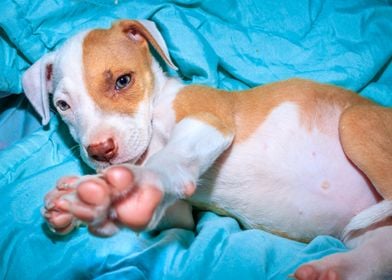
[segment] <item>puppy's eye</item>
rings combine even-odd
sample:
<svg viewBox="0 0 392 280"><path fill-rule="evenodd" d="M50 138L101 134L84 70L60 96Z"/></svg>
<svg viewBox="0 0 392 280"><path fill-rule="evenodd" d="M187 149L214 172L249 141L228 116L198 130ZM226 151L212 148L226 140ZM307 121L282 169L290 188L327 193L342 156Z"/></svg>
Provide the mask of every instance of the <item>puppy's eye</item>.
<svg viewBox="0 0 392 280"><path fill-rule="evenodd" d="M56 103L57 108L59 108L59 110L64 111L68 110L69 108L70 110L70 107L68 103L63 100L58 100Z"/></svg>
<svg viewBox="0 0 392 280"><path fill-rule="evenodd" d="M131 74L127 74L120 76L116 81L115 85L115 89L119 91L125 88L131 83L132 79L132 78Z"/></svg>

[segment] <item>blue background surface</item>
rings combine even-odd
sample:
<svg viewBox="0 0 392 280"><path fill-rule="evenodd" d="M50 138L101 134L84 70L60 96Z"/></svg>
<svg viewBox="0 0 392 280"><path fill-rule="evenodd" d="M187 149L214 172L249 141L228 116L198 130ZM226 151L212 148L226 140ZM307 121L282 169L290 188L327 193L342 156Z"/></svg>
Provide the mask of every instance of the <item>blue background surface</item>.
<svg viewBox="0 0 392 280"><path fill-rule="evenodd" d="M2 0L0 4L0 162L0 204L3 210L0 216L0 279L269 279L285 279L301 263L333 253L346 250L341 242L330 237L320 236L308 244L295 242L258 230L242 230L234 219L218 216L209 212L196 213L197 227L194 231L173 229L153 234L145 233L138 235L129 230L124 230L114 237L105 239L93 237L83 227L66 237L55 237L47 231L40 214L44 195L62 175L91 173L78 158L76 145L68 136L66 127L54 115L48 127L42 128L37 117L23 96L20 80L23 71L46 52L56 49L70 36L85 28L109 26L115 18L146 18L155 21L167 42L172 58L180 70L170 74L180 76L186 83L200 83L226 89L241 89L293 77L303 77L347 87L386 106L392 106L392 1L298 1L284 0L250 1L219 0L127 1L78 1L56 0L33 1L21 0Z"/></svg>

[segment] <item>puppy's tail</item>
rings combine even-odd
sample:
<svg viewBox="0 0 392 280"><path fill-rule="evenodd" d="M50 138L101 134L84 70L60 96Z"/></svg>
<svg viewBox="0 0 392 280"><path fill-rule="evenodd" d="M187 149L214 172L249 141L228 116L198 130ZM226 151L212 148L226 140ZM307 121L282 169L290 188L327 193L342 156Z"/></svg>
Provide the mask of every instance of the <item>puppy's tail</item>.
<svg viewBox="0 0 392 280"><path fill-rule="evenodd" d="M348 225L344 229L342 235L342 239L345 241L350 238L351 235L358 230L365 229L370 226L382 221L392 216L392 200L384 200L364 210L352 218Z"/></svg>

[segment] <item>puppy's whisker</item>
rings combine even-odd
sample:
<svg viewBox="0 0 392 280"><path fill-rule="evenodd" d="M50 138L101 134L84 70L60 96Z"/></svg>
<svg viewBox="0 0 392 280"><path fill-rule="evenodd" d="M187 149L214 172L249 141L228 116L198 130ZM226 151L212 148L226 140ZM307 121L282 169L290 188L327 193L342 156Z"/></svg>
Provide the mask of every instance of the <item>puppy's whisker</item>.
<svg viewBox="0 0 392 280"><path fill-rule="evenodd" d="M75 145L70 148L69 149L70 153L75 154L73 155L79 156L80 150L80 149L79 145Z"/></svg>

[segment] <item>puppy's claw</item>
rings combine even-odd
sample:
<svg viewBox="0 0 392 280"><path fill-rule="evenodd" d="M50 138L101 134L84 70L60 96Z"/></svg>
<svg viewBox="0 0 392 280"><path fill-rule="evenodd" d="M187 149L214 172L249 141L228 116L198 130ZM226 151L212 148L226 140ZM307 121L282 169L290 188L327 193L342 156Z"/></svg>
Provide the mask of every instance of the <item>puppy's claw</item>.
<svg viewBox="0 0 392 280"><path fill-rule="evenodd" d="M95 227L90 225L89 228L89 230L92 234L103 237L108 237L112 236L118 232L119 228L111 221L107 220L106 222L99 226Z"/></svg>
<svg viewBox="0 0 392 280"><path fill-rule="evenodd" d="M67 183L62 182L64 183L59 184L56 186L58 190L67 190L71 189L71 185Z"/></svg>
<svg viewBox="0 0 392 280"><path fill-rule="evenodd" d="M49 212L43 209L41 212L43 216L47 219L51 218L52 215L51 212Z"/></svg>
<svg viewBox="0 0 392 280"><path fill-rule="evenodd" d="M53 233L57 235L61 235L61 236L69 234L71 232L82 225L83 224L81 221L74 219L67 225L67 226L59 228L55 228L53 225L48 222L46 223L49 230Z"/></svg>
<svg viewBox="0 0 392 280"><path fill-rule="evenodd" d="M112 208L110 208L108 218L109 216L109 219L113 221L117 220L117 218L118 216L116 211Z"/></svg>
<svg viewBox="0 0 392 280"><path fill-rule="evenodd" d="M45 201L45 209L48 210L53 210L55 208L55 204L51 201Z"/></svg>

